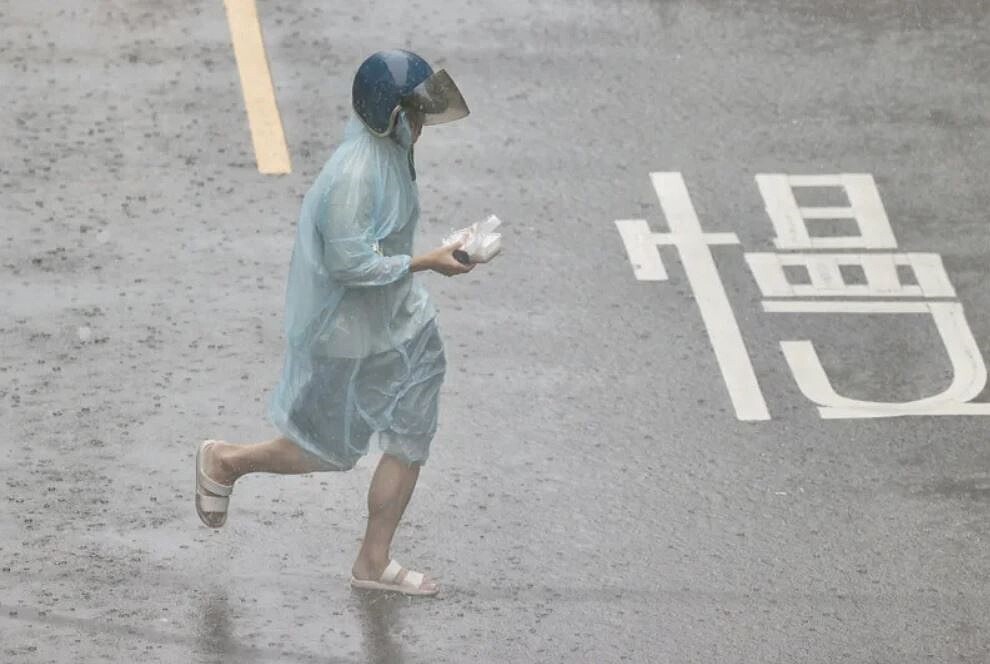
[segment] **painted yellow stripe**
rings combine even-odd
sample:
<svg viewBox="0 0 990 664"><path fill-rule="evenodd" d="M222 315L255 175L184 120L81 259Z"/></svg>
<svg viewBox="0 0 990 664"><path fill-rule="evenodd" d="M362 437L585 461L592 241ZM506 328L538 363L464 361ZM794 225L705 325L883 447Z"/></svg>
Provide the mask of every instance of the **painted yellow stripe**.
<svg viewBox="0 0 990 664"><path fill-rule="evenodd" d="M258 169L263 174L285 174L291 172L291 163L277 106L273 86L256 7L254 0L224 0L247 113Z"/></svg>

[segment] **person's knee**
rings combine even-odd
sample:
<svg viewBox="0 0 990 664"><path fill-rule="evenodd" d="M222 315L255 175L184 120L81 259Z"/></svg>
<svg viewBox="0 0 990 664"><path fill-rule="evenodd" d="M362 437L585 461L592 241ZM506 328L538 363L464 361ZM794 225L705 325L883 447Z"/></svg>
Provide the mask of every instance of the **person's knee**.
<svg viewBox="0 0 990 664"><path fill-rule="evenodd" d="M411 433L407 432L401 433L390 430L382 432L380 440L383 454L392 457L405 466L420 466L424 465L429 455L430 444L434 435L433 431L425 433Z"/></svg>
<svg viewBox="0 0 990 664"><path fill-rule="evenodd" d="M346 472L354 468L357 462L357 458L345 461L336 463L323 462L327 465L324 470L332 472Z"/></svg>
<svg viewBox="0 0 990 664"><path fill-rule="evenodd" d="M360 457L355 456L344 459L332 458L316 454L305 447L284 436L282 440L285 447L291 448L293 452L301 457L302 464L311 469L311 472L344 472L353 469Z"/></svg>
<svg viewBox="0 0 990 664"><path fill-rule="evenodd" d="M413 458L401 452L395 451L387 451L383 453L383 458L386 458L392 462L402 466L407 469L418 468L425 464L425 459Z"/></svg>
<svg viewBox="0 0 990 664"><path fill-rule="evenodd" d="M354 468L359 460L361 456L354 456L343 458L339 458L335 457L331 459L323 457L317 457L313 456L314 462L319 465L318 471L329 472L345 472Z"/></svg>

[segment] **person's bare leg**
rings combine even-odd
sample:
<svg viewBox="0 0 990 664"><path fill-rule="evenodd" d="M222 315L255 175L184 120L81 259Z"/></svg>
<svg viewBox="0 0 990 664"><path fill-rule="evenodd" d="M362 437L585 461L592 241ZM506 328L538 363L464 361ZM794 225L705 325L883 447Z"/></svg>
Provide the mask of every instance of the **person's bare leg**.
<svg viewBox="0 0 990 664"><path fill-rule="evenodd" d="M325 463L304 451L289 439L284 437L279 437L271 440L255 444L233 444L222 441L216 441L206 449L204 459L204 470L209 477L222 484L232 484L243 475L255 472L261 472L281 474L301 474L320 471L336 470L336 468Z"/></svg>
<svg viewBox="0 0 990 664"><path fill-rule="evenodd" d="M223 441L211 440L203 448L201 461L204 475L214 482L223 485L233 485L237 479L250 472L264 472L284 474L298 474L328 470L338 470L304 451L288 438L280 437L262 443L245 445L234 445ZM226 500L222 511L210 511L202 507L203 497L217 496L197 480L197 490L196 505L204 524L213 527L221 527L226 521Z"/></svg>
<svg viewBox="0 0 990 664"><path fill-rule="evenodd" d="M352 569L355 578L365 580L378 580L390 561L390 547L394 534L414 490L420 471L420 464L410 465L391 455L384 453L375 471L368 493L368 518L366 532L360 551ZM432 589L436 587L432 579L427 576L420 586L424 589ZM404 572L395 582L402 583Z"/></svg>

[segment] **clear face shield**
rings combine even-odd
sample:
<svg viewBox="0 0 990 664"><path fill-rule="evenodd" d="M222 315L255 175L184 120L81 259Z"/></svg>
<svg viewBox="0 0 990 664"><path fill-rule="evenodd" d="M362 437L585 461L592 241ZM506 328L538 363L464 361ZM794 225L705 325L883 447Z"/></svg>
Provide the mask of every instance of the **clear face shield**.
<svg viewBox="0 0 990 664"><path fill-rule="evenodd" d="M422 125L435 125L451 122L466 117L470 112L459 90L447 72L441 69L413 89L411 93L404 97L402 103L403 107L414 111L422 121Z"/></svg>

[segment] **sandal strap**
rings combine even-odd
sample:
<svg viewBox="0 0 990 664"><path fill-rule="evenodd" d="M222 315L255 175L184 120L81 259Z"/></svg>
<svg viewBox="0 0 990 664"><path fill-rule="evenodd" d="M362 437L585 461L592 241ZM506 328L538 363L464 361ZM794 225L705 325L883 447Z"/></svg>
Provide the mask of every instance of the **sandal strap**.
<svg viewBox="0 0 990 664"><path fill-rule="evenodd" d="M230 496L233 490L233 485L227 485L217 482L206 475L203 465L205 453L206 449L214 444L214 441L205 441L200 448L198 464L198 477L200 486L208 492L220 496Z"/></svg>
<svg viewBox="0 0 990 664"><path fill-rule="evenodd" d="M419 589L420 588L425 577L421 572L410 570L406 574L401 585L405 586L409 586L415 589Z"/></svg>
<svg viewBox="0 0 990 664"><path fill-rule="evenodd" d="M423 573L412 570L407 570L400 564L394 560L391 560L386 568L383 572L380 578L380 582L386 584L415 590L419 590L426 576ZM405 574L400 582L397 580L404 570Z"/></svg>
<svg viewBox="0 0 990 664"><path fill-rule="evenodd" d="M200 471L200 484L203 489L218 496L225 497L230 496L233 489L233 485L227 485L221 484L211 479L204 473Z"/></svg>
<svg viewBox="0 0 990 664"><path fill-rule="evenodd" d="M220 512L226 512L229 505L229 497L219 496L212 496L199 494L199 505L202 512L211 512L215 513Z"/></svg>
<svg viewBox="0 0 990 664"><path fill-rule="evenodd" d="M386 568L383 572L380 578L380 582L387 584L396 584L396 580L403 569L402 565L394 560L391 560Z"/></svg>

